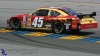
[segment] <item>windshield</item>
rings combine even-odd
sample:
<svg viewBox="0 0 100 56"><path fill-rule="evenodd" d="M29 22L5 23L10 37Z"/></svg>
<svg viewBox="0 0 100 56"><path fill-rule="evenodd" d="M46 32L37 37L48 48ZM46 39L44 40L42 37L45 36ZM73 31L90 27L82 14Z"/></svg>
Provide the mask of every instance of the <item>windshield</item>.
<svg viewBox="0 0 100 56"><path fill-rule="evenodd" d="M66 13L73 15L77 15L78 13L71 9L66 9L68 8L64 9L59 9L65 12Z"/></svg>

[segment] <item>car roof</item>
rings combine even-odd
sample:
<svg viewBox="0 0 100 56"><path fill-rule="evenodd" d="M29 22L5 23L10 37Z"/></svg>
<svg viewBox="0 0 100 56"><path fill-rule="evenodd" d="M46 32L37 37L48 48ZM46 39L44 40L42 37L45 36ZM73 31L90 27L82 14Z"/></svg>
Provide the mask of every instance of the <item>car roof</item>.
<svg viewBox="0 0 100 56"><path fill-rule="evenodd" d="M46 6L48 7L41 7L38 9L69 9L71 8L63 7L52 7Z"/></svg>

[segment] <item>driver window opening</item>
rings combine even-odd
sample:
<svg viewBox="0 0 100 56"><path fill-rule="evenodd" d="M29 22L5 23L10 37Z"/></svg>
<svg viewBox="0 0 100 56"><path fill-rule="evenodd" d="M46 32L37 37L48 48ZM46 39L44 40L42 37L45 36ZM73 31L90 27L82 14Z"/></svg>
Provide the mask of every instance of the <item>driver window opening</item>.
<svg viewBox="0 0 100 56"><path fill-rule="evenodd" d="M39 16L48 16L49 10L47 10L41 9L43 10L39 10L33 13L32 15Z"/></svg>
<svg viewBox="0 0 100 56"><path fill-rule="evenodd" d="M50 16L59 16L61 14L59 12L51 10Z"/></svg>

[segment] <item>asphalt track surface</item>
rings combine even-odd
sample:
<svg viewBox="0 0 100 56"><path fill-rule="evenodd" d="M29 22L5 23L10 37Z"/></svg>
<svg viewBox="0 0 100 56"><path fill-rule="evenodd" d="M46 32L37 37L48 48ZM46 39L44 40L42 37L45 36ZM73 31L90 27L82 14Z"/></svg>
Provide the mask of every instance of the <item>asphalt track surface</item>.
<svg viewBox="0 0 100 56"><path fill-rule="evenodd" d="M0 32L0 43L2 43L0 44L0 48L4 48L4 49L12 46L15 46L15 47L13 47L14 48L16 47L17 48L17 46L16 45L21 45L21 46L29 46L29 47L33 47L34 46L34 47L40 47L40 48L43 47L43 48L51 48L51 49L54 49L54 50L51 50L53 52L54 51L55 54L55 50L63 50L60 52L57 53L56 55L53 56L56 56L56 55L58 56L58 53L61 54L61 56L65 56L68 55L68 56L89 56L89 55L86 55L86 53L91 53L91 55L90 56L92 56L92 54L95 54L95 56L96 56L96 54L99 56L100 55L100 40L98 42L82 41L82 40L61 40L61 39L57 39L57 38L46 38L46 37L33 37L33 36L26 36L27 35L17 34L17 33L12 33L12 32ZM6 24L6 21L9 17L13 15L20 14L20 13L29 13L36 9L36 8L42 7L42 6L65 6L73 9L76 10L77 12L81 12L86 14L86 13L91 13L94 12L94 11L97 12L97 16L95 17L98 22L100 24L99 22L100 22L99 18L100 18L100 4L99 5L100 1L99 0L92 0L91 2L90 0L79 1L79 0L74 1L74 0L67 0L67 1L63 0L61 1L61 0L59 0L57 1L57 0L51 1L51 0L30 0L28 1L26 0L24 1L24 0L21 0L19 1L17 0L17 1L10 0L9 1L8 0L6 1L6 0L0 0L0 26L1 28L0 29L2 29L6 27L7 24ZM99 26L97 29L89 29L89 30L83 30L79 33L78 34L72 34L70 32L66 32L66 34L71 34L71 35L82 35L83 36L93 37L93 38L100 38L100 30L99 29L100 29L100 25ZM77 53L77 54L73 53L73 52L81 52L80 55ZM51 32L47 32L47 31L40 31L44 33L44 32L51 33ZM7 43L8 45L11 45L11 46L9 46L4 48L4 46L7 46ZM26 31L26 30L19 30L23 32L23 31ZM67 53L67 51L73 51L73 52L69 52ZM27 30L29 32L32 31L32 30ZM73 53L73 55L71 55L70 53ZM50 49L47 49L47 50L43 50L46 51ZM38 32L33 30L34 32ZM48 55L52 56L52 55L49 54ZM4 45L5 43L6 45ZM12 45L15 44L15 45ZM47 36L48 37L48 36ZM4 46L3 46L4 45ZM27 48L28 48L28 47ZM82 53L83 53L83 54ZM85 53L85 54L84 53ZM39 55L40 56L40 55ZM60 56L60 55L59 55ZM94 55L93 56L94 56Z"/></svg>

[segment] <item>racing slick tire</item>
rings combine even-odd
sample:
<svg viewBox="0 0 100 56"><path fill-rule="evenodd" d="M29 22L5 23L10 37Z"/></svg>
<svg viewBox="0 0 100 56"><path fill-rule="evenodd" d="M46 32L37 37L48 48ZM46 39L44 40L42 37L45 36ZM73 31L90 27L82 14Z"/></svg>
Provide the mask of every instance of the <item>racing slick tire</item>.
<svg viewBox="0 0 100 56"><path fill-rule="evenodd" d="M70 24L69 28L70 32L75 33L76 33L80 32L81 28L81 26L82 25L78 24L77 29L72 29Z"/></svg>
<svg viewBox="0 0 100 56"><path fill-rule="evenodd" d="M63 23L59 21L55 21L57 22L53 22L52 27L52 32L57 34L65 32L65 27Z"/></svg>
<svg viewBox="0 0 100 56"><path fill-rule="evenodd" d="M11 29L12 29L16 30L21 29L21 24L20 20L16 18L12 18L10 22Z"/></svg>

